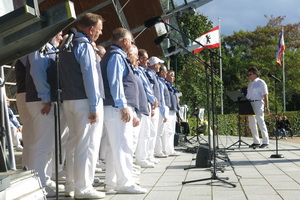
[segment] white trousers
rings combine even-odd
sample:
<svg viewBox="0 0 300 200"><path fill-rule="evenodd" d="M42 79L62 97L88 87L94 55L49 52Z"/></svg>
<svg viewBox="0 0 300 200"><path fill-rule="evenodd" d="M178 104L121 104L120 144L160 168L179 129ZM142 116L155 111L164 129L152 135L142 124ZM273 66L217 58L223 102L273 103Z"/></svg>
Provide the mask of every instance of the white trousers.
<svg viewBox="0 0 300 200"><path fill-rule="evenodd" d="M26 102L27 107L32 121L31 144L30 153L32 157L30 159L32 162L32 168L36 170L40 179L42 186L45 187L50 180L50 177L52 173L52 166L51 164L52 154L54 147L54 140L55 134L54 129L55 131L54 124L54 109L52 104L51 109L48 115L42 115L41 110L43 106L41 101L36 102Z"/></svg>
<svg viewBox="0 0 300 200"><path fill-rule="evenodd" d="M133 153L132 149L133 143L133 126L132 122L133 110L131 107L128 107L130 111L131 119L129 122L125 123L121 120L121 114L120 109L109 106L104 106L104 126L107 132L107 137L108 141L107 146L106 169L105 178L105 184L112 186L119 187L128 186L133 185L132 175L133 157Z"/></svg>
<svg viewBox="0 0 300 200"><path fill-rule="evenodd" d="M106 156L107 140L107 134L106 129L103 128L102 133L101 142L100 144L99 157L100 160L104 160L105 162Z"/></svg>
<svg viewBox="0 0 300 200"><path fill-rule="evenodd" d="M162 139L164 134L164 130L165 124L168 122L163 122L163 117L161 113L159 115L159 119L157 132L158 131L156 139L155 150L155 154L162 154L163 152L163 147L164 149ZM165 112L168 117L169 114L169 107L165 106ZM169 120L168 118L167 116L167 120Z"/></svg>
<svg viewBox="0 0 300 200"><path fill-rule="evenodd" d="M251 102L251 104L255 114L255 116L248 116L249 123L249 127L251 131L253 138L253 143L258 144L260 144L260 140L258 131L257 124L258 124L261 131L262 139L262 143L265 144L269 144L269 138L267 128L264 119L264 105L263 101L253 101L255 102Z"/></svg>
<svg viewBox="0 0 300 200"><path fill-rule="evenodd" d="M81 100L65 100L63 104L65 115L69 129L69 138L67 143L66 160L66 188L73 190L75 187L75 194L79 194L92 187L99 150L100 142L102 133L103 123L103 101L101 100L99 104L99 111L98 113L99 117L99 121L93 124L90 124L89 116L90 112L88 101L86 98Z"/></svg>
<svg viewBox="0 0 300 200"><path fill-rule="evenodd" d="M26 93L18 93L16 96L18 112L19 114L21 124L23 125L22 130L23 152L22 150L22 166L26 166L30 169L33 169L32 164L33 161L30 158L30 148L32 145L32 140L31 142L32 136L32 123L31 116L29 113L26 103Z"/></svg>
<svg viewBox="0 0 300 200"><path fill-rule="evenodd" d="M154 115L151 117L150 130L150 135L149 144L148 157L150 158L154 158L154 151L156 143L156 140L158 132L158 128L159 118L160 114L159 107L157 107L156 106L155 111Z"/></svg>
<svg viewBox="0 0 300 200"><path fill-rule="evenodd" d="M133 128L133 145L132 150L133 148L133 154L136 150L138 142L141 129L141 118L140 120L140 124L138 126L134 127Z"/></svg>
<svg viewBox="0 0 300 200"><path fill-rule="evenodd" d="M164 133L162 138L163 150L167 155L173 154L175 152L174 149L174 138L175 134L176 118L176 112L171 110L170 112L169 110L169 114L168 121L165 123L164 128Z"/></svg>
<svg viewBox="0 0 300 200"><path fill-rule="evenodd" d="M150 137L150 132L151 116L142 115L141 120L140 127L140 131L137 143L137 147L135 152L136 160L137 161L146 161L148 158L149 141Z"/></svg>
<svg viewBox="0 0 300 200"><path fill-rule="evenodd" d="M22 133L18 131L18 130L15 126L11 126L10 129L11 129L11 133L13 146L19 146L21 144L20 141L21 139L22 141Z"/></svg>

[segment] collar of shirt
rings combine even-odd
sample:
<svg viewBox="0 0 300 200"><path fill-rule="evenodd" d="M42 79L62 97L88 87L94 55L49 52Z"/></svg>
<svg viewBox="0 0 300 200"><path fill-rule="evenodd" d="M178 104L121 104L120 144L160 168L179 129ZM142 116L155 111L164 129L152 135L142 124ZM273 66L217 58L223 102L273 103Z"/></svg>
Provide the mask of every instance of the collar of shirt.
<svg viewBox="0 0 300 200"><path fill-rule="evenodd" d="M138 66L139 70L142 70L140 71L145 72L145 68L141 67L143 66Z"/></svg>
<svg viewBox="0 0 300 200"><path fill-rule="evenodd" d="M165 79L159 76L157 77L162 81L160 82L165 83Z"/></svg>
<svg viewBox="0 0 300 200"><path fill-rule="evenodd" d="M156 75L156 72L152 69L148 67L147 70L152 73Z"/></svg>
<svg viewBox="0 0 300 200"><path fill-rule="evenodd" d="M127 54L126 53L123 49L116 45L113 45L110 47L118 51L123 57L127 58Z"/></svg>
<svg viewBox="0 0 300 200"><path fill-rule="evenodd" d="M258 77L252 81L253 83L258 81L260 78Z"/></svg>
<svg viewBox="0 0 300 200"><path fill-rule="evenodd" d="M91 40L89 36L84 32L80 31L78 31L76 37L82 37L86 38L90 43L91 41Z"/></svg>
<svg viewBox="0 0 300 200"><path fill-rule="evenodd" d="M54 45L49 42L46 44L47 48L46 46L47 50L47 51L54 52L58 49L54 46Z"/></svg>
<svg viewBox="0 0 300 200"><path fill-rule="evenodd" d="M166 80L167 85L169 85L175 93L179 93L179 90L171 83L167 81Z"/></svg>
<svg viewBox="0 0 300 200"><path fill-rule="evenodd" d="M172 91L175 89L171 83L167 81L166 80L166 84L169 90Z"/></svg>

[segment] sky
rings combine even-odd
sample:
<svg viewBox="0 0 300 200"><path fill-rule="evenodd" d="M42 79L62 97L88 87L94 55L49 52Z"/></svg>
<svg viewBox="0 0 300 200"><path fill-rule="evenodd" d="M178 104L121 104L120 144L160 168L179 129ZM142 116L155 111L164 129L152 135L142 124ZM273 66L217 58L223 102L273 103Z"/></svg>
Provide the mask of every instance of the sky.
<svg viewBox="0 0 300 200"><path fill-rule="evenodd" d="M283 22L283 25L291 23L291 24L295 23L300 22L300 0L212 0L212 1L198 8L197 11L198 14L202 14L208 17L208 19L212 21L214 26L220 25L218 18L220 17L221 34L228 36L240 30L247 31L254 31L257 26L265 26L269 20L263 16L265 15L277 17L280 16L286 16Z"/></svg>

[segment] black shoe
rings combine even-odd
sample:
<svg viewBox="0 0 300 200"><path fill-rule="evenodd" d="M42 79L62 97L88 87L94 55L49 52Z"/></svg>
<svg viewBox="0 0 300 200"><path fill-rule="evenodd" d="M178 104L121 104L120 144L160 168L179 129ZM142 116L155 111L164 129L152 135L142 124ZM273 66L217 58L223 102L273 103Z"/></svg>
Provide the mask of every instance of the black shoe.
<svg viewBox="0 0 300 200"><path fill-rule="evenodd" d="M259 146L260 146L260 144L256 144L254 143L250 145L249 144L249 148L255 148Z"/></svg>
<svg viewBox="0 0 300 200"><path fill-rule="evenodd" d="M268 148L269 145L267 144L263 144L258 147L260 148Z"/></svg>

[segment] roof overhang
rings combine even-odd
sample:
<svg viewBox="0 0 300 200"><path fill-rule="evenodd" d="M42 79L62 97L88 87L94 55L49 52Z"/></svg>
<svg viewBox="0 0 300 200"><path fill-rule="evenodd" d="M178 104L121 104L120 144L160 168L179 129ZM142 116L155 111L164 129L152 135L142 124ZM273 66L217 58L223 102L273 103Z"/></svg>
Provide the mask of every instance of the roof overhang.
<svg viewBox="0 0 300 200"><path fill-rule="evenodd" d="M144 27L144 21L152 17L162 15L163 11L159 0L90 0L86 1L80 0L73 0L78 20L84 13L91 12L96 13L101 15L105 20L103 28L103 33L96 42L99 45L106 47L110 46L110 41L111 35L114 29L118 27L122 27L126 28L132 32L135 38L135 42L138 48L143 48L147 50L149 55L155 55L160 57L164 56L160 45L155 45L153 41L157 36L155 27L148 28L148 29ZM53 0L49 1L44 1L40 3L40 10L48 9L48 8L64 1L65 0ZM72 27L76 26L76 22L64 30L65 34Z"/></svg>
<svg viewBox="0 0 300 200"><path fill-rule="evenodd" d="M43 11L44 12L39 13L38 3L35 3L33 7L25 4L25 5L1 17L0 18L0 66L13 61L14 60L38 49L46 43L58 33L70 24L76 19L76 16L73 3L69 1L64 2L56 5Z"/></svg>
<svg viewBox="0 0 300 200"><path fill-rule="evenodd" d="M144 22L152 18L159 16L164 20L171 19L175 20L168 20L173 23L177 23L177 15L188 10L192 11L197 8L213 0L204 0L186 1L181 5L174 6L174 1L170 0L171 7L164 12L160 0L73 0L73 2L62 0L53 0L49 1L41 0L25 0L31 3L13 11L5 16L0 17L0 65L10 62L24 55L36 50L47 42L61 30L67 33L69 29L76 26L76 15L78 19L87 12L91 12L99 14L105 19L103 33L96 42L97 44L106 47L110 46L110 40L113 30L118 27L122 27L126 28L132 32L137 46L148 51L149 56L165 57L171 55L166 50L167 48L155 44L154 40L162 33L153 26L146 29ZM183 41L177 41L180 43Z"/></svg>

